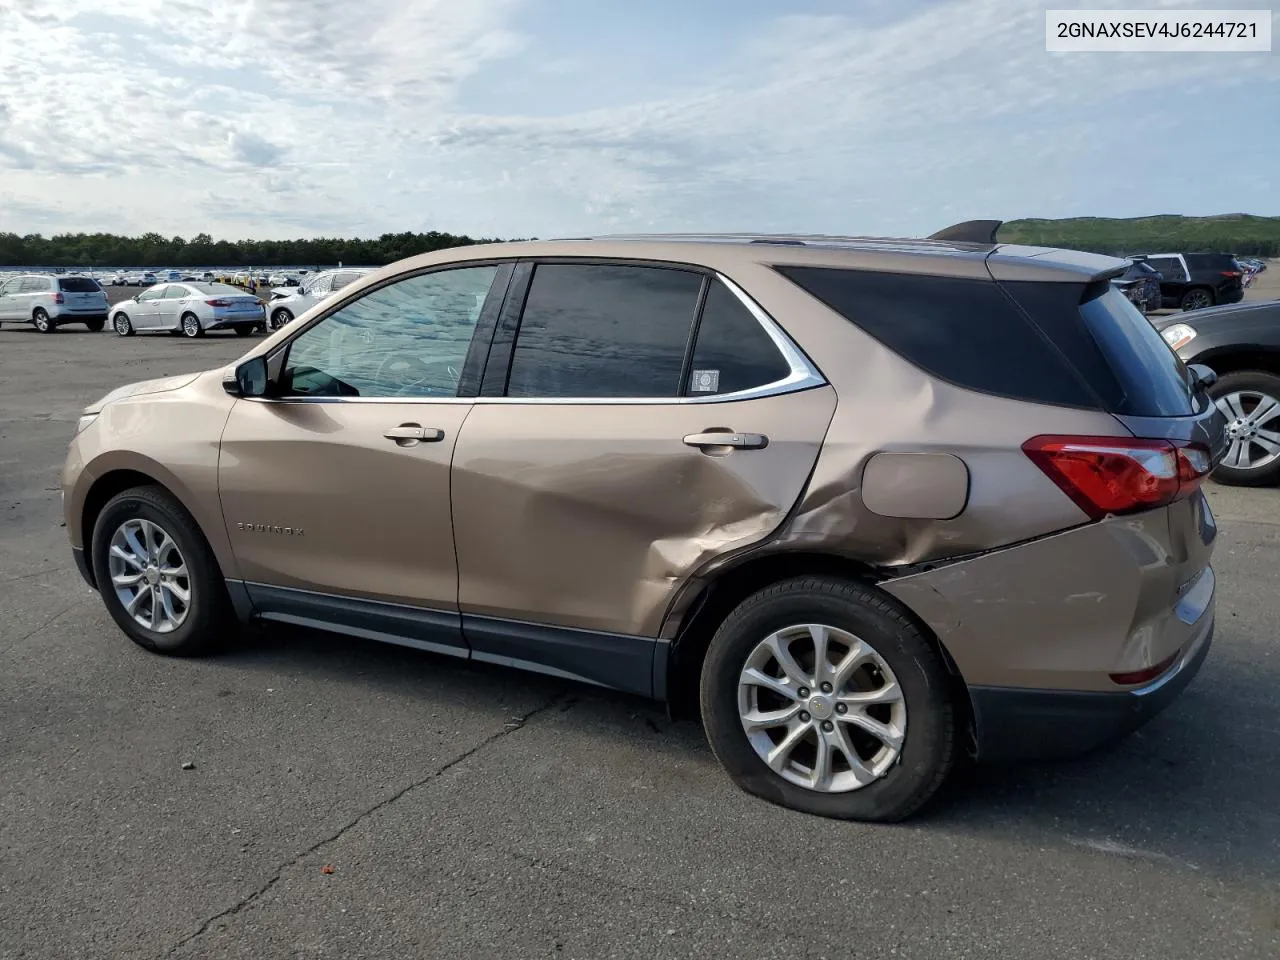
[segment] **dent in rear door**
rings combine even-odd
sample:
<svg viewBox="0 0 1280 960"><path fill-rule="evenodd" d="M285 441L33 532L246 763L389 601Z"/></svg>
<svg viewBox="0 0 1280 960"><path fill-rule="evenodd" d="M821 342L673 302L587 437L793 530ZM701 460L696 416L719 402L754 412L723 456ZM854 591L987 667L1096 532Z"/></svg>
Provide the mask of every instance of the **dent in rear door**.
<svg viewBox="0 0 1280 960"><path fill-rule="evenodd" d="M835 407L835 391L828 386L784 395L722 404L623 405L478 403L463 427L455 453L452 484L462 612L621 634L657 637L666 607L680 584L712 556L758 543L780 525L804 489ZM682 438L720 428L765 435L769 444L762 449L705 450L685 444Z"/></svg>

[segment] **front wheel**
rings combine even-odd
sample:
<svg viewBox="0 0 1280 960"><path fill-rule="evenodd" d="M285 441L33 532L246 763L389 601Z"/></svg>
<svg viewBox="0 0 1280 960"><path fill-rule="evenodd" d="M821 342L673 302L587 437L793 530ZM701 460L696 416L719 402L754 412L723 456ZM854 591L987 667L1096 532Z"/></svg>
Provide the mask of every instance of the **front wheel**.
<svg viewBox="0 0 1280 960"><path fill-rule="evenodd" d="M118 312L113 319L113 327L117 335L123 337L132 336L136 333L127 314L123 312Z"/></svg>
<svg viewBox="0 0 1280 960"><path fill-rule="evenodd" d="M204 336L204 330L197 316L188 312L181 317L181 327L183 335L189 338L195 338Z"/></svg>
<svg viewBox="0 0 1280 960"><path fill-rule="evenodd" d="M229 634L233 623L230 601L214 555L193 518L179 502L160 486L143 486L126 490L110 500L99 515L92 534L91 555L97 587L113 619L132 640L150 651L178 656L192 656L208 652Z"/></svg>
<svg viewBox="0 0 1280 960"><path fill-rule="evenodd" d="M1269 486L1280 482L1280 376L1264 371L1253 370L1230 373L1219 378L1209 390L1210 395L1227 420L1228 450L1212 474L1213 479L1226 484L1244 486Z"/></svg>
<svg viewBox="0 0 1280 960"><path fill-rule="evenodd" d="M38 308L33 312L33 322L37 330L42 333L52 333L56 327L55 325L45 310Z"/></svg>
<svg viewBox="0 0 1280 960"><path fill-rule="evenodd" d="M270 327L273 330L277 330L284 326L294 318L288 309L280 308L275 311L271 314Z"/></svg>
<svg viewBox="0 0 1280 960"><path fill-rule="evenodd" d="M945 779L956 754L956 718L948 672L937 649L891 599L867 586L837 579L814 577L780 582L749 597L724 620L712 640L702 668L700 696L705 731L716 755L738 786L768 801L805 812L834 818L888 822L906 818L931 798Z"/></svg>

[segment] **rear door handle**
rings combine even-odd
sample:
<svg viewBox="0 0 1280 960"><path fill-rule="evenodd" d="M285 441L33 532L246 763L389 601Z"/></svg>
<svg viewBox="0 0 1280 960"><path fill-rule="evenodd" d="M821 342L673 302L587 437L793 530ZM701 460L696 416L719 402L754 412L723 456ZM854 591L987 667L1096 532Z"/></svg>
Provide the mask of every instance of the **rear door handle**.
<svg viewBox="0 0 1280 960"><path fill-rule="evenodd" d="M444 431L438 428L424 427L415 423L406 423L387 429L383 434L385 438L392 440L401 446L411 446L421 442L440 442L444 436Z"/></svg>
<svg viewBox="0 0 1280 960"><path fill-rule="evenodd" d="M761 449L767 446L769 441L766 435L751 433L736 433L724 431L707 432L691 434L684 437L683 442L687 445L701 448L716 447L731 447L741 449Z"/></svg>

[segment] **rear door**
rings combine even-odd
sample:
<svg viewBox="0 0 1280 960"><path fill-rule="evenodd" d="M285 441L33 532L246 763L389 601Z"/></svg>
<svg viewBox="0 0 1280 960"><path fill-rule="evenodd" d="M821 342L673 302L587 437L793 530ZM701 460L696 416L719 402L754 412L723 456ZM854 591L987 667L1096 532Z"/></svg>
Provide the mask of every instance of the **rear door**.
<svg viewBox="0 0 1280 960"><path fill-rule="evenodd" d="M455 454L452 486L462 624L474 657L566 674L645 694L652 693L652 661L662 620L677 589L708 560L761 541L779 526L804 489L835 407L835 394L786 336L746 296L709 272L679 265L561 260L521 264L490 355L482 394L462 431Z"/></svg>
<svg viewBox="0 0 1280 960"><path fill-rule="evenodd" d="M156 301L155 326L162 329L172 329L178 327L180 316L184 311L184 302L193 296L191 292L186 286L178 284L171 284L164 288L161 297Z"/></svg>

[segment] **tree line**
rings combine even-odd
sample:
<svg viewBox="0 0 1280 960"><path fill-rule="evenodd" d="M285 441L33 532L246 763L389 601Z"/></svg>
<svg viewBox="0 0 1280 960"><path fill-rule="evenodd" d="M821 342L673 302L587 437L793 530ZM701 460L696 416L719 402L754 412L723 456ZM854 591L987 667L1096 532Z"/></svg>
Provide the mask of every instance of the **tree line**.
<svg viewBox="0 0 1280 960"><path fill-rule="evenodd" d="M97 268L114 267L304 266L338 264L379 266L413 255L446 248L494 241L493 238L479 238L434 231L423 233L388 233L376 238L319 238L288 240L215 240L205 232L188 240L178 236L167 238L155 232L133 237L104 233L65 233L47 237L37 234L0 233L0 266Z"/></svg>
<svg viewBox="0 0 1280 960"><path fill-rule="evenodd" d="M999 230L998 239L1002 241L1066 248L1113 255L1173 252L1219 252L1247 256L1280 257L1280 217L1267 217L1239 214L1200 217L1169 215L1123 219L1097 218L1029 219L1006 222Z"/></svg>

